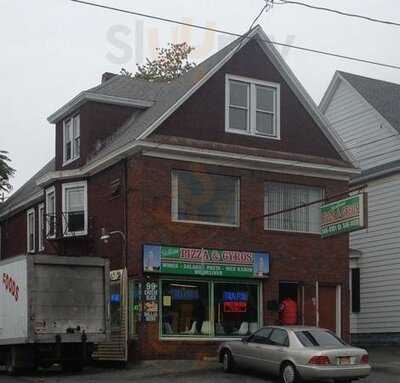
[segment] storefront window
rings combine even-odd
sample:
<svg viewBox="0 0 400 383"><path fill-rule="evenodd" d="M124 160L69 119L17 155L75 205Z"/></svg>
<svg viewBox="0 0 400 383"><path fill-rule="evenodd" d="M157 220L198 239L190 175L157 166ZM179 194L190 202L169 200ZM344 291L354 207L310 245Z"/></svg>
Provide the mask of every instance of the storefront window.
<svg viewBox="0 0 400 383"><path fill-rule="evenodd" d="M161 298L162 313L160 326L162 336L211 337L241 337L254 332L259 328L259 320L260 314L258 284L233 283L209 281L203 282L188 280L183 281L179 280L169 281L163 280L161 286Z"/></svg>
<svg viewBox="0 0 400 383"><path fill-rule="evenodd" d="M208 283L194 282L182 282L162 281L162 334L166 336L176 335L199 336L207 336L211 334L210 317L210 310L209 287Z"/></svg>
<svg viewBox="0 0 400 383"><path fill-rule="evenodd" d="M227 283L214 283L214 312L215 316L214 323L216 336L243 336L255 332L258 328L258 289L256 285L237 284Z"/></svg>
<svg viewBox="0 0 400 383"><path fill-rule="evenodd" d="M142 296L141 288L141 284L137 281L130 279L129 282L129 301L128 305L129 325L129 336L134 337L138 335L138 323L140 322L141 312L141 294Z"/></svg>

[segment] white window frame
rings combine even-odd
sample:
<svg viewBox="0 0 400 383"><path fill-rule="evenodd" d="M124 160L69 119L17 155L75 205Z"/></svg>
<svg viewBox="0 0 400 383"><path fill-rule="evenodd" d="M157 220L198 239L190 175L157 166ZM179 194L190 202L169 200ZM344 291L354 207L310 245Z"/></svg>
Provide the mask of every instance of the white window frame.
<svg viewBox="0 0 400 383"><path fill-rule="evenodd" d="M65 237L78 236L82 236L87 235L88 229L88 210L87 187L87 181L81 181L77 182L66 183L62 184L62 198L63 228L63 236ZM68 223L65 214L67 213L66 198L66 194L67 190L72 188L76 188L79 187L84 187L84 230L75 232L68 232Z"/></svg>
<svg viewBox="0 0 400 383"><path fill-rule="evenodd" d="M49 235L50 229L50 222L51 216L50 218L48 210L49 202L49 198L51 194L54 194L54 203L53 212L54 216L53 219L56 220L56 198L55 187L53 186L49 188L47 188L45 193L46 197L46 216L45 214L46 220L46 237L50 239L52 239L56 237L56 224L54 224L54 233L53 235Z"/></svg>
<svg viewBox="0 0 400 383"><path fill-rule="evenodd" d="M226 74L225 79L225 132L244 135L261 137L268 139L279 140L281 139L280 128L280 84L276 83L268 82L256 79L234 75ZM248 116L248 130L230 129L229 126L230 93L230 92L230 81L236 81L249 84ZM256 130L256 118L257 108L256 87L258 86L262 86L276 89L276 95L275 99L276 103L274 106L274 127L275 135L270 135L261 133Z"/></svg>
<svg viewBox="0 0 400 383"><path fill-rule="evenodd" d="M33 253L35 252L36 244L35 235L36 237L35 227L36 219L35 214L35 210L36 209L32 208L28 210L26 214L27 220L27 253ZM33 215L33 226L31 229L30 226L29 221L30 215ZM32 248L29 247L30 243L29 238L31 233L32 234L33 234ZM29 230L32 229L32 232Z"/></svg>
<svg viewBox="0 0 400 383"><path fill-rule="evenodd" d="M45 205L46 204L42 203L38 205L38 251L43 251L45 247L44 245L44 241L45 235L44 236L45 224L46 220L45 219Z"/></svg>
<svg viewBox="0 0 400 383"><path fill-rule="evenodd" d="M267 184L272 183L285 184L289 185L305 187L314 188L320 188L321 190L321 199L323 199L325 194L325 190L323 187L319 186L306 185L302 184L297 184L285 182L270 181L264 183L264 214L267 215L270 212L266 211L268 210L268 196L266 190ZM276 232L280 232L297 233L307 235L319 235L321 234L320 230L316 231L301 231L297 230L283 229L269 228L268 225L268 217L266 216L265 215L264 220L264 229L265 231ZM322 201L321 204L322 206Z"/></svg>
<svg viewBox="0 0 400 383"><path fill-rule="evenodd" d="M80 158L80 152L78 153L75 152L75 142L78 137L80 140L80 114L76 114L72 116L67 118L63 121L63 166L64 166ZM66 146L65 135L67 127L69 129L69 134L71 145L71 158L69 159L66 158L67 151L66 150ZM79 136L74 137L74 127L75 121L79 121ZM68 122L71 122L69 127L66 126Z"/></svg>
<svg viewBox="0 0 400 383"><path fill-rule="evenodd" d="M178 208L179 204L178 181L178 175L179 171L189 172L196 173L189 170L173 170L171 174L171 216L173 222L182 223L187 223L207 225L227 227L240 227L240 177L232 176L227 176L236 179L235 191L237 196L236 201L235 213L236 219L236 224L222 223L218 223L210 221L205 221L189 220L179 219L179 213ZM220 174L208 173L208 174L216 176L226 176Z"/></svg>

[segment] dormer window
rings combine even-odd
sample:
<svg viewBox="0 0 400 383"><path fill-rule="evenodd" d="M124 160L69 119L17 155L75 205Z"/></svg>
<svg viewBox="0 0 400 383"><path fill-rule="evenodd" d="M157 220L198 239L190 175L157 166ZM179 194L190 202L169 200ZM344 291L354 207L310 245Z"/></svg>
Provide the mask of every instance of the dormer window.
<svg viewBox="0 0 400 383"><path fill-rule="evenodd" d="M64 120L64 127L63 125L64 130L63 135L64 165L73 161L80 157L80 118L79 114Z"/></svg>
<svg viewBox="0 0 400 383"><path fill-rule="evenodd" d="M226 97L225 120L225 132L257 136L275 139L280 139L280 84L273 83L231 75L226 75Z"/></svg>

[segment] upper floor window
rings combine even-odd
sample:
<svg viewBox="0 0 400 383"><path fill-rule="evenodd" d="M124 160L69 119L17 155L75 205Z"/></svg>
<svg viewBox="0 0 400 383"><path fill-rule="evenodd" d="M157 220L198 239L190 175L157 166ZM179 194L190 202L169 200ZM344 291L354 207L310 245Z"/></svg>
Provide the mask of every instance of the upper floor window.
<svg viewBox="0 0 400 383"><path fill-rule="evenodd" d="M64 119L63 134L63 153L64 164L72 161L79 158L80 154L80 118L79 114L65 120Z"/></svg>
<svg viewBox="0 0 400 383"><path fill-rule="evenodd" d="M227 132L258 136L276 139L280 139L280 85L276 83L270 83L258 80L230 75L226 75L226 98L225 121L225 129Z"/></svg>
<svg viewBox="0 0 400 383"><path fill-rule="evenodd" d="M306 233L311 233L320 234L320 224L321 220L320 215L321 200L323 195L323 190L319 187L312 187L308 186L291 184L268 182L265 186L265 215L272 214L265 217L264 226L266 230L271 230L288 231ZM297 208L298 206L310 204L301 208Z"/></svg>
<svg viewBox="0 0 400 383"><path fill-rule="evenodd" d="M31 253L35 252L35 209L31 209L27 211L27 253Z"/></svg>
<svg viewBox="0 0 400 383"><path fill-rule="evenodd" d="M39 229L38 238L38 248L39 252L44 250L44 246L45 222L45 208L43 203L39 205L38 210L38 231Z"/></svg>
<svg viewBox="0 0 400 383"><path fill-rule="evenodd" d="M202 173L198 173L187 171L174 171L172 174L172 219L175 221L181 221L197 223L205 223L217 225L239 226L239 178L235 177Z"/></svg>
<svg viewBox="0 0 400 383"><path fill-rule="evenodd" d="M79 182L64 184L62 186L63 224L63 230L64 236L85 235L87 234L88 220L87 197L87 181Z"/></svg>
<svg viewBox="0 0 400 383"><path fill-rule="evenodd" d="M52 187L46 190L46 233L47 238L54 238L56 235L56 216L55 211L56 213L55 194L55 189L56 188Z"/></svg>

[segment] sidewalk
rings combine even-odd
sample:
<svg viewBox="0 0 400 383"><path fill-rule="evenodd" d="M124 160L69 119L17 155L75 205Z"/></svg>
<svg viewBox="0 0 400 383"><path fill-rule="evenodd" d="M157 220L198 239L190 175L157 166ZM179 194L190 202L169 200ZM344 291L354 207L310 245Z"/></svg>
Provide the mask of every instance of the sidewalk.
<svg viewBox="0 0 400 383"><path fill-rule="evenodd" d="M400 374L400 347L393 347L371 347L367 349L369 354L369 359L374 371L382 371Z"/></svg>

